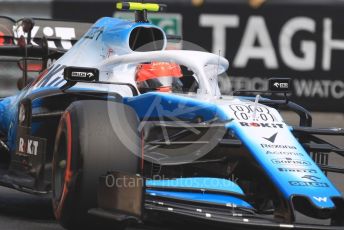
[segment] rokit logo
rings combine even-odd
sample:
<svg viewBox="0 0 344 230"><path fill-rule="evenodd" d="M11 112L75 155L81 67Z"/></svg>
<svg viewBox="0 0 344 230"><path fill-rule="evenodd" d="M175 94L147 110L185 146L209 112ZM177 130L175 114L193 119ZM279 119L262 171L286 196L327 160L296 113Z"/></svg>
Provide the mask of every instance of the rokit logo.
<svg viewBox="0 0 344 230"><path fill-rule="evenodd" d="M269 155L279 155L283 156L281 155L286 156L303 156L303 154L298 152L292 152L276 151L267 151L266 154Z"/></svg>
<svg viewBox="0 0 344 230"><path fill-rule="evenodd" d="M18 152L22 154L25 154L37 156L38 154L39 142L34 140L29 139L29 138L25 140L24 138L20 137L19 140Z"/></svg>
<svg viewBox="0 0 344 230"><path fill-rule="evenodd" d="M314 169L306 169L290 168L279 168L277 169L281 172L285 172L300 173L304 173L317 174L317 171Z"/></svg>
<svg viewBox="0 0 344 230"><path fill-rule="evenodd" d="M262 149L263 148L274 149L291 149L295 150L298 149L294 146L290 145L286 145L272 144L261 144Z"/></svg>
<svg viewBox="0 0 344 230"><path fill-rule="evenodd" d="M294 160L291 158L286 158L284 159L273 159L271 160L273 164L280 165L296 165L307 166L311 165L311 163L307 161L301 160Z"/></svg>
<svg viewBox="0 0 344 230"><path fill-rule="evenodd" d="M278 128L282 129L284 127L283 124L279 123L263 123L249 122L251 123L247 122L239 122L242 127L253 127L270 128Z"/></svg>

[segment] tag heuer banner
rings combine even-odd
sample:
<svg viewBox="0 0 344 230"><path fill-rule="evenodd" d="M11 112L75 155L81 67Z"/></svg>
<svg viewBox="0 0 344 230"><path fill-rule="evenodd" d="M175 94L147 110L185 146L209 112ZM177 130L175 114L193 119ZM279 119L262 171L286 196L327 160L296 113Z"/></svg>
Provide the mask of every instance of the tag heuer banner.
<svg viewBox="0 0 344 230"><path fill-rule="evenodd" d="M195 43L206 49L215 53L219 53L229 59L230 63L229 75L231 76L232 86L236 89L252 89L256 90L267 89L267 79L272 77L293 78L293 94L292 99L311 110L340 112L344 112L344 13L344 1L314 0L275 0L259 1L259 5L252 1L243 0L191 1L184 1L157 1L168 4L167 17L163 19L163 15L153 15L152 22L156 23L166 29L168 33L177 34L181 31L184 40ZM55 1L53 16L57 18L85 20L93 21L105 15L111 16L115 14L114 1L103 1L102 2L74 1Z"/></svg>

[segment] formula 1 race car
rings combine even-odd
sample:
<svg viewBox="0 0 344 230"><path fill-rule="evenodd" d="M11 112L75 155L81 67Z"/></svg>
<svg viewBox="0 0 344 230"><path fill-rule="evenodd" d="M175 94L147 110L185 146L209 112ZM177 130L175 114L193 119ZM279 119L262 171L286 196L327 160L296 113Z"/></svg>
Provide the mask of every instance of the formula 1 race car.
<svg viewBox="0 0 344 230"><path fill-rule="evenodd" d="M0 179L1 185L37 195L51 195L55 217L66 229L76 229L87 226L100 219L106 219L119 228L133 221L145 224L155 223L157 219L162 223L182 220L216 225L228 228L237 227L259 229L344 229L344 198L326 176L328 172L344 173L344 168L328 166L328 154L344 155L344 151L320 138L316 135L344 135L344 130L339 128L313 128L311 116L307 110L289 100L286 96L290 91L290 79L270 78L268 92L233 92L232 96L221 95L218 78L226 72L229 64L225 58L210 53L186 50L166 50L167 36L162 29L148 22L147 11L163 11L165 5L142 3L117 3L118 10L135 10L135 22L111 18L103 18L96 22L73 47L14 96L4 98L0 101L1 173ZM285 123L279 109L289 109L300 116L300 126L291 126ZM267 93L282 95L283 99L268 99L258 95ZM33 27L27 19L23 25L25 34L30 34ZM0 55L16 55L5 46L0 48ZM28 63L24 62L23 70L27 71ZM12 44L8 44L14 49L22 49ZM32 43L28 35L26 45ZM254 93L258 96L247 96L247 93ZM31 49L39 50L44 48L39 46ZM53 48L45 47L49 54Z"/></svg>

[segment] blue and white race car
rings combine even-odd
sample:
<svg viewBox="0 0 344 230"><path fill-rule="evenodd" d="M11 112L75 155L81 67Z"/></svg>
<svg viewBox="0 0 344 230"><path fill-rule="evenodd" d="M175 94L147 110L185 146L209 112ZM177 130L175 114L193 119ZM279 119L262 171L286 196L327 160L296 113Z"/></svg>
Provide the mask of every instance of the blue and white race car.
<svg viewBox="0 0 344 230"><path fill-rule="evenodd" d="M207 52L179 50L167 50L167 36L162 29L148 22L146 17L147 11L161 11L164 5L141 3L118 3L117 8L121 10L136 10L136 22L112 18L103 18L96 22L74 46L46 70L17 94L0 100L0 133L1 185L37 195L51 195L56 218L66 229L78 229L82 226L90 226L99 217L110 219L115 227L125 227L128 222L134 221L145 224L165 219L171 222L185 220L218 225L224 227L295 229L344 229L344 200L341 193L326 176L327 172L344 173L344 169L327 166L327 153L336 153L344 157L344 151L321 139L315 135L344 135L344 130L339 128L323 129L312 128L312 118L306 110L287 99L274 100L255 96L244 96L246 92L236 92L237 96L221 95L218 78L227 71L229 63L225 58ZM288 94L290 85L290 79L271 79L269 93ZM291 126L285 123L279 112L280 108L288 108L300 115L300 126ZM24 70L29 66L24 62Z"/></svg>

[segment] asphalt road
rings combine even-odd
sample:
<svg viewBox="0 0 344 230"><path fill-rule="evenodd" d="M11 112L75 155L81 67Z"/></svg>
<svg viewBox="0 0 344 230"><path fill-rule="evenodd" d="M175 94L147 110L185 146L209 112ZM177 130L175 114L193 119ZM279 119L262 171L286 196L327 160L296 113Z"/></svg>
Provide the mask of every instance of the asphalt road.
<svg viewBox="0 0 344 230"><path fill-rule="evenodd" d="M51 205L51 201L48 199L35 196L18 192L14 190L0 187L0 229L3 230L63 230L55 221L53 215Z"/></svg>
<svg viewBox="0 0 344 230"><path fill-rule="evenodd" d="M344 114L334 113L313 113L313 127L323 128L327 128L334 127L344 128ZM333 173L329 173L328 175L330 179L344 195L344 175L337 174ZM331 136L333 137L325 136L320 137L341 148L344 148L344 137L338 136ZM343 168L344 166L344 158L334 154L329 156L329 165L335 166ZM290 124L297 124L298 120L297 116L294 113L288 112L283 114L284 119Z"/></svg>
<svg viewBox="0 0 344 230"><path fill-rule="evenodd" d="M22 193L6 188L0 187L0 230L64 230L55 221L51 209L50 199L42 198ZM318 114L314 116L314 126L321 127L336 127L334 126L344 127L344 114ZM344 194L344 177L336 174L331 174L330 178ZM330 162L343 167L344 163L344 160L338 157L330 156ZM340 146L344 147L344 137L340 138L329 138L332 142ZM297 118L290 113L285 114L285 119L296 124Z"/></svg>

